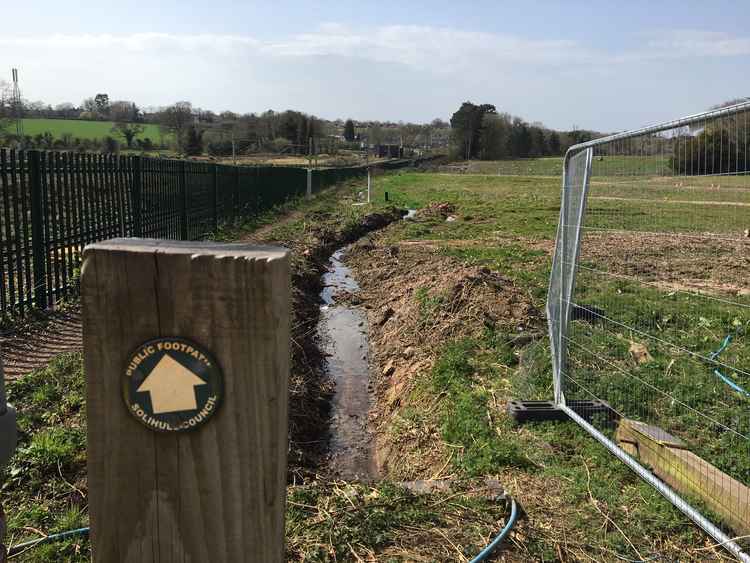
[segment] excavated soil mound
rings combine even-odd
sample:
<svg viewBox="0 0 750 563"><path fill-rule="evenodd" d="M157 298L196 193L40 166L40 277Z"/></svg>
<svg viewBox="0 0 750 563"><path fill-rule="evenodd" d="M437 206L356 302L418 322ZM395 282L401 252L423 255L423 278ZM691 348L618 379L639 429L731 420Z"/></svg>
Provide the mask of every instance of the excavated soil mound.
<svg viewBox="0 0 750 563"><path fill-rule="evenodd" d="M418 245L389 246L380 243L381 237L367 237L351 247L346 260L355 273L361 291L351 298L368 310L371 366L377 405L371 414L371 421L377 434L377 457L381 474L389 475L388 459L393 448L408 448L408 444L390 444L386 428L419 375L429 371L442 347L450 341L467 337L480 337L488 328L507 334L513 334L525 343L541 334L544 322L541 313L532 304L527 294L502 275L484 268L466 265L429 247ZM431 471L445 459L436 450L434 459L419 460L422 467L411 467L415 474ZM425 429L424 435L414 436L416 440L438 440L431 429Z"/></svg>

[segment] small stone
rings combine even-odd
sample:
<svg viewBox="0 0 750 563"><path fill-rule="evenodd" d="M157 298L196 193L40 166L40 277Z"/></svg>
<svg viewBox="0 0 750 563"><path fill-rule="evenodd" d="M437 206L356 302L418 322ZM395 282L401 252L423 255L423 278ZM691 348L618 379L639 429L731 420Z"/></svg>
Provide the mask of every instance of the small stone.
<svg viewBox="0 0 750 563"><path fill-rule="evenodd" d="M409 346L403 352L403 356L406 358L410 358L414 356L415 351L413 347Z"/></svg>
<svg viewBox="0 0 750 563"><path fill-rule="evenodd" d="M381 312L377 321L377 324L381 326L383 325L394 315L395 311L390 307L385 307Z"/></svg>
<svg viewBox="0 0 750 563"><path fill-rule="evenodd" d="M386 378L390 376L394 373L395 369L395 368L393 360L389 360L383 369L383 374Z"/></svg>
<svg viewBox="0 0 750 563"><path fill-rule="evenodd" d="M634 360L639 364L645 364L654 360L646 346L640 343L632 342L630 346L629 351Z"/></svg>

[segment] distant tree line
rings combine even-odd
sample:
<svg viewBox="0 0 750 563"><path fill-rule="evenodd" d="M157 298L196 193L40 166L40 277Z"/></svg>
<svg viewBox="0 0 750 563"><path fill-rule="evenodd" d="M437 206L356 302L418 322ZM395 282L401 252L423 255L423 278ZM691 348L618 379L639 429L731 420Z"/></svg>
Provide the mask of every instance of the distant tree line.
<svg viewBox="0 0 750 563"><path fill-rule="evenodd" d="M574 130L567 132L560 132L549 129L538 123L530 124L518 117L505 113L499 113L493 104L477 104L467 101L451 116L451 150L454 157L466 159L496 160L500 159L551 156L561 156L571 145L593 139L597 134L591 131Z"/></svg>
<svg viewBox="0 0 750 563"><path fill-rule="evenodd" d="M26 149L51 150L61 150L77 152L96 152L117 153L123 145L119 139L107 134L101 138L80 138L66 132L57 137L48 132L32 135L25 135L19 140L15 134L7 134L4 138L0 137L0 146L7 145L12 147L19 143ZM140 151L149 152L158 148L149 137L133 140L132 148Z"/></svg>
<svg viewBox="0 0 750 563"><path fill-rule="evenodd" d="M316 154L322 151L334 152L340 149L360 150L363 145L393 144L409 147L448 147L450 125L439 118L428 124L379 121L325 120L294 110L279 112L271 110L260 113L239 114L228 111L218 113L194 107L190 102L182 101L161 108L142 108L132 101L111 99L107 93L100 92L83 100L80 104L62 103L55 106L41 102L22 101L22 116L26 118L75 119L113 122L110 133L101 139L82 139L65 134L58 138L43 134L16 139L9 124L15 116L10 103L11 86L0 80L0 144L20 144L29 148L58 148L70 150L117 150L121 147L138 150L164 149L170 147L184 154L200 154L204 152L219 156L250 152L268 152L306 154L312 149ZM142 136L146 124L159 125L159 139L147 139Z"/></svg>
<svg viewBox="0 0 750 563"><path fill-rule="evenodd" d="M669 163L670 167L675 174L690 175L730 174L750 171L750 142L746 126L728 122L724 123L718 122L706 126L699 132L675 137L669 141L671 145Z"/></svg>

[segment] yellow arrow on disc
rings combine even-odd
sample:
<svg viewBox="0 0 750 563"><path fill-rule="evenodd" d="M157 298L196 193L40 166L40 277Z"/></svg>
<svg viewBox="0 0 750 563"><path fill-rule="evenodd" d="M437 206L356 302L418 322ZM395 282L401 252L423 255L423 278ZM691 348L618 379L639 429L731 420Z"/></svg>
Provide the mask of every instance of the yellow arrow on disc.
<svg viewBox="0 0 750 563"><path fill-rule="evenodd" d="M137 390L137 392L149 392L154 414L159 414L197 409L197 404L194 387L207 384L204 380L195 375L192 371L186 368L167 353L162 358L152 370Z"/></svg>

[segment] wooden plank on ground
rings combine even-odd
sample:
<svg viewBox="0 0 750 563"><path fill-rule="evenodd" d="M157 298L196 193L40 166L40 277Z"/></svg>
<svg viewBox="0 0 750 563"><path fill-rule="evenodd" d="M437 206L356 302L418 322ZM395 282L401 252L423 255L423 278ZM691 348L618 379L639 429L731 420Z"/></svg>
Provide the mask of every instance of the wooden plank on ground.
<svg viewBox="0 0 750 563"><path fill-rule="evenodd" d="M739 535L750 535L750 489L687 449L683 441L659 428L629 419L622 419L617 431L616 438L621 447L629 454L649 466L658 477L678 492L702 499L710 509L722 518L725 523Z"/></svg>

